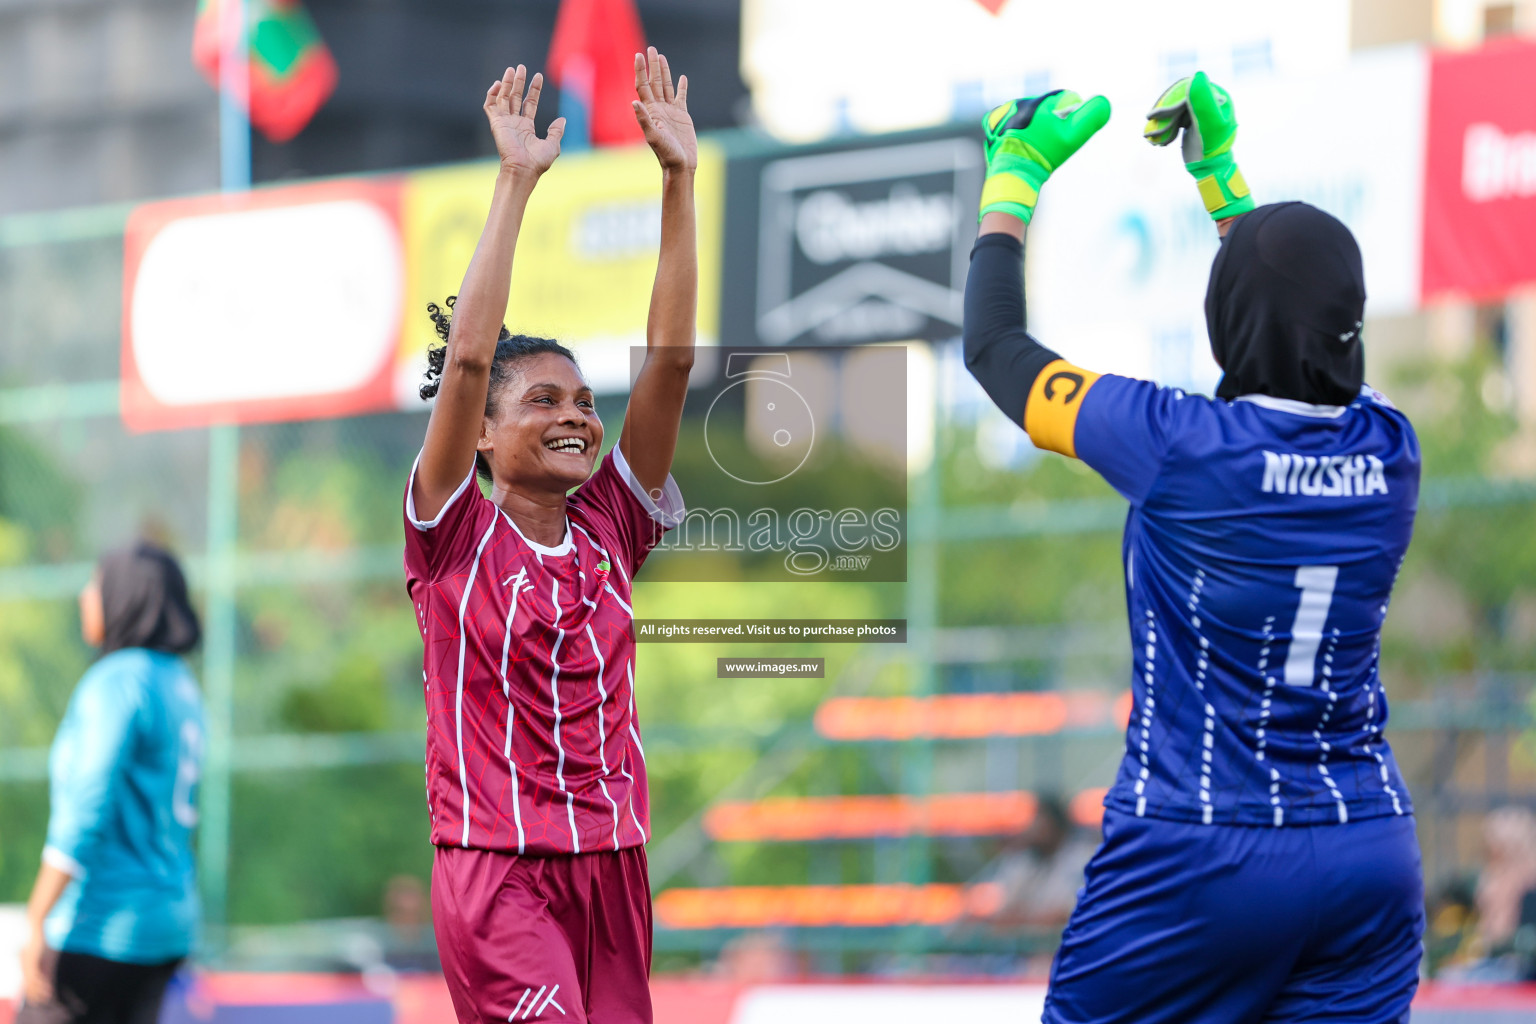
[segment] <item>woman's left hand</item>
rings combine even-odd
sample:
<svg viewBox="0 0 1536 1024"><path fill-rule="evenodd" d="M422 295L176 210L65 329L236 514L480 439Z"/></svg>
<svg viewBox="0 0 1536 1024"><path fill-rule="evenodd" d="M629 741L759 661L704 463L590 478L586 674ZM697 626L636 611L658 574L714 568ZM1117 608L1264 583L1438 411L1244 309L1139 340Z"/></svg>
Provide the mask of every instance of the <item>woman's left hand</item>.
<svg viewBox="0 0 1536 1024"><path fill-rule="evenodd" d="M638 99L631 104L646 139L665 171L697 169L698 147L695 128L686 107L687 77L681 75L675 88L667 59L651 46L645 55L635 54L635 86Z"/></svg>
<svg viewBox="0 0 1536 1024"><path fill-rule="evenodd" d="M24 999L28 1005L42 1006L52 1002L54 995L52 982L43 968L43 959L46 947L44 938L40 929L33 929L27 943L23 946L20 956Z"/></svg>

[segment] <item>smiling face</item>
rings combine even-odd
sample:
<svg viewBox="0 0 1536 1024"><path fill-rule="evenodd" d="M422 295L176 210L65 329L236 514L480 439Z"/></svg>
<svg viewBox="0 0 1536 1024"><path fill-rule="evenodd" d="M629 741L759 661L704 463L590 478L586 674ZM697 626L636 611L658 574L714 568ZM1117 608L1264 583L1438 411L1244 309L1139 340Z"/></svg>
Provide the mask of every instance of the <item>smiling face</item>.
<svg viewBox="0 0 1536 1024"><path fill-rule="evenodd" d="M603 438L603 426L595 411L594 396L574 363L560 354L544 352L519 359L506 382L493 397L493 410L484 420L477 448L488 460L496 484L515 490L565 493L590 478Z"/></svg>

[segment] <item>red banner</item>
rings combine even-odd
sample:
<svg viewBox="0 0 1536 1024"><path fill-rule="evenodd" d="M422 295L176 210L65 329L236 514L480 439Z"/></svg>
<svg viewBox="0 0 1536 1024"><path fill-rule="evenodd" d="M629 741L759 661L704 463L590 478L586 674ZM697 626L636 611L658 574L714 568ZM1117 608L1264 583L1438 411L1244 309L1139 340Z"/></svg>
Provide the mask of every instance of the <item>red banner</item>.
<svg viewBox="0 0 1536 1024"><path fill-rule="evenodd" d="M145 204L131 214L125 236L121 411L128 428L138 431L204 426L216 422L266 422L352 415L394 409L393 381L404 295L404 258L400 227L400 186L397 180L377 177Z"/></svg>
<svg viewBox="0 0 1536 1024"><path fill-rule="evenodd" d="M1458 295L1476 299L1500 297L1514 286L1536 280L1536 42L1503 39L1470 53L1434 54L1431 73L1424 203L1423 298Z"/></svg>

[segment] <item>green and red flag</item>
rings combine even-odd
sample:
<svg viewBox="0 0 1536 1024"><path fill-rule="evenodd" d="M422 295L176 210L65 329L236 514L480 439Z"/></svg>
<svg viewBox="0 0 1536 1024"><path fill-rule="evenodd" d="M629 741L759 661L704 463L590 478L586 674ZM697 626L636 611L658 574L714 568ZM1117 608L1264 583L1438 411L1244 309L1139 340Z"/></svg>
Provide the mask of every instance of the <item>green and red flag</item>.
<svg viewBox="0 0 1536 1024"><path fill-rule="evenodd" d="M338 76L336 63L301 0L245 0L248 37L249 73L248 93L236 96L254 126L273 142L284 142L298 134L334 91ZM193 63L216 89L220 86L220 65L225 46L222 31L228 0L199 0L193 42Z"/></svg>

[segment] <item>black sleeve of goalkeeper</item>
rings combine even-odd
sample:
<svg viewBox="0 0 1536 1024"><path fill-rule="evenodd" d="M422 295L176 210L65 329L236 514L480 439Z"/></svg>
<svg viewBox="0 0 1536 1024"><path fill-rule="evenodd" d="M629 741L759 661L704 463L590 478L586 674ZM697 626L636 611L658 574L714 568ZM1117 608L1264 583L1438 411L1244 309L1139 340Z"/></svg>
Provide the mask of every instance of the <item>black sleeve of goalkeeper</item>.
<svg viewBox="0 0 1536 1024"><path fill-rule="evenodd" d="M1024 411L1032 385L1042 369L1060 356L1037 342L1026 333L1022 243L1008 234L994 233L981 236L974 245L965 293L963 339L966 366L999 408L1016 424L1024 424Z"/></svg>

